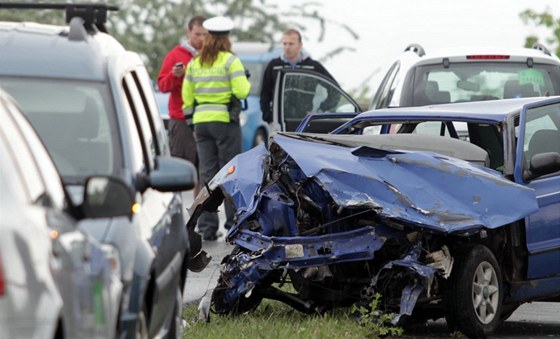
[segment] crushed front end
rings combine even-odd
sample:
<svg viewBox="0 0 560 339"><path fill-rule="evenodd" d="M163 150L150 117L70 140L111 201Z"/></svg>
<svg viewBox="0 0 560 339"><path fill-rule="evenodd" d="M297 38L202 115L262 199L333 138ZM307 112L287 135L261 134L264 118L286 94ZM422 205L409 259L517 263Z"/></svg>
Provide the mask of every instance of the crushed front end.
<svg viewBox="0 0 560 339"><path fill-rule="evenodd" d="M213 311L220 314L238 314L255 309L263 298L275 299L286 303L303 312L314 313L359 302L367 304L377 292L383 296L383 310L395 314L393 323L397 324L403 315L411 315L418 304L440 310L433 313L422 312L428 318L439 317L447 278L453 267L453 253L458 247L456 239L467 239L482 232L492 231L521 218L534 210L534 193L502 179L499 175L463 161L423 152L391 152L362 147L356 148L280 134L275 137L268 151L263 147L257 147L236 157L220 171L197 198L190 212L194 223L202 210L215 210L224 200L236 207L236 225L228 232L227 241L236 245L232 253L224 258L221 274L212 298ZM291 283L293 291L287 292L277 286ZM505 197L497 204L496 196ZM455 185L451 193L448 185Z"/></svg>

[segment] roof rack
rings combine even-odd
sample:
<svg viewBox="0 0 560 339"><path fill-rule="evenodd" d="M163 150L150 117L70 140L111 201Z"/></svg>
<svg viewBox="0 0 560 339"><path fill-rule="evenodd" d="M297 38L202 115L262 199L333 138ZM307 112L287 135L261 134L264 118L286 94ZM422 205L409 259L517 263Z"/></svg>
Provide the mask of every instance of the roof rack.
<svg viewBox="0 0 560 339"><path fill-rule="evenodd" d="M410 44L404 49L405 53L407 51L412 51L416 53L417 55L421 57L425 55L425 51L423 47L421 45L414 43Z"/></svg>
<svg viewBox="0 0 560 339"><path fill-rule="evenodd" d="M107 10L116 11L120 8L114 5L110 5L98 3L83 4L61 3L28 3L0 2L0 9L66 9L66 22L70 23L72 19L78 17L83 19L83 27L89 32L95 32L96 30L107 33L105 25L107 18Z"/></svg>
<svg viewBox="0 0 560 339"><path fill-rule="evenodd" d="M536 44L533 44L532 48L535 49L542 51L545 54L549 56L551 56L551 52L543 45L539 43L534 43Z"/></svg>

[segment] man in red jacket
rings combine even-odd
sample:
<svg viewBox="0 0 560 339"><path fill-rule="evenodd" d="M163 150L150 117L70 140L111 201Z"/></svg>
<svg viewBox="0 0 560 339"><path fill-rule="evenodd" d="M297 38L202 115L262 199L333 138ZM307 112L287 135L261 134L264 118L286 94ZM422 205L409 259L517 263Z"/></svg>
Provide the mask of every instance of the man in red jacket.
<svg viewBox="0 0 560 339"><path fill-rule="evenodd" d="M170 152L172 156L179 157L188 160L197 166L198 160L196 150L196 143L194 137L192 126L192 115L185 116L182 109L183 101L182 102L181 92L186 66L194 56L195 57L202 48L204 40L207 34L207 30L203 28L202 23L207 18L200 16L195 16L188 23L186 30L186 37L181 44L174 47L166 56L163 62L158 78L158 86L160 91L165 93L170 92L168 107L170 120L168 125ZM199 186L197 185L194 190L195 197L198 194Z"/></svg>

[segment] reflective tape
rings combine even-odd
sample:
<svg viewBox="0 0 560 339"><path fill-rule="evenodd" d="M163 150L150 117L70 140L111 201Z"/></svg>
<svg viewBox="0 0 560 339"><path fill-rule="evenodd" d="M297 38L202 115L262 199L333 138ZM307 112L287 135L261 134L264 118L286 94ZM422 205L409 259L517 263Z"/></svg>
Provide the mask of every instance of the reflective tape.
<svg viewBox="0 0 560 339"><path fill-rule="evenodd" d="M237 72L232 72L230 75L231 78L239 77L240 76L245 76L245 72L243 71L235 71Z"/></svg>
<svg viewBox="0 0 560 339"><path fill-rule="evenodd" d="M187 76L187 80L188 80L194 83L207 82L227 82L229 79L227 75L222 75L224 76L199 76L195 77L191 76Z"/></svg>
<svg viewBox="0 0 560 339"><path fill-rule="evenodd" d="M196 107L196 113L208 111L213 111L228 112L228 110L226 105L215 105L203 104L205 105L200 105Z"/></svg>
<svg viewBox="0 0 560 339"><path fill-rule="evenodd" d="M231 87L223 87L205 88L197 88L199 87L195 88L195 93L201 94L202 93L218 93L231 92Z"/></svg>

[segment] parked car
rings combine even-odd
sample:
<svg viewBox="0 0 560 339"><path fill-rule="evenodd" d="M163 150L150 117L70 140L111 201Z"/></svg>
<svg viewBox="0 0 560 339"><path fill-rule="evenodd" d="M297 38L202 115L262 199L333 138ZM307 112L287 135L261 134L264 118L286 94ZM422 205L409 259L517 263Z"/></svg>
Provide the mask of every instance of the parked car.
<svg viewBox="0 0 560 339"><path fill-rule="evenodd" d="M248 97L242 101L242 110L240 114L240 123L242 130L242 135L243 151L248 150L257 145L266 143L270 134L268 125L262 118L262 112L260 108L260 95L261 87L264 71L270 60L281 55L283 49L271 46L269 44L253 42L233 42L233 50L242 61L245 68L249 75L249 80L251 84L251 90ZM169 93L163 93L156 90L156 97L165 125L167 126L169 117L168 112L168 103Z"/></svg>
<svg viewBox="0 0 560 339"><path fill-rule="evenodd" d="M92 237L78 228L79 219L129 216L132 205L132 196L123 183L104 176L88 177L86 184L85 196L81 205L74 205L65 191L54 164L35 132L15 103L4 91L0 90L0 154L0 185L2 191L0 205L0 338L114 338L116 334L122 288L117 250L109 244L101 244ZM122 190L126 193L116 205L107 208L108 196L92 196L93 189L104 186Z"/></svg>
<svg viewBox="0 0 560 339"><path fill-rule="evenodd" d="M501 99L508 98L560 95L560 59L539 43L532 48L512 48L508 49L492 47L484 48L446 48L427 50L417 44L410 44L389 69L380 84L370 104L370 109L392 107L419 106L433 104Z"/></svg>
<svg viewBox="0 0 560 339"><path fill-rule="evenodd" d="M303 312L314 313L357 303L367 308L377 292L382 295L380 311L392 314L392 323L404 326L444 317L451 331L456 329L473 338L489 335L521 304L535 300L560 302L560 112L559 96L547 98L512 99L377 110L360 114L330 134L302 133L279 133L271 139L269 150L261 146L239 155L223 168L193 202L190 223L195 223L201 210L212 209L225 198L236 206L236 223L227 233L227 241L235 245L233 252L224 258L220 276L212 297L213 310L219 314L239 314L255 309L264 297L282 301ZM461 141L454 127L457 122L467 124L468 138ZM279 289L273 283L292 284L293 294Z"/></svg>
<svg viewBox="0 0 560 339"><path fill-rule="evenodd" d="M80 206L87 177L103 175L117 178L125 183L134 196L133 214L129 216L81 223L80 227L104 244L111 244L118 249L123 287L119 326L119 337L181 337L182 295L188 267L195 270L201 270L209 260L201 249L201 238L193 229L186 230L181 192L192 188L196 179L194 166L186 161L170 157L167 136L161 119L148 73L141 59L136 53L125 50L120 43L103 30L108 11L117 7L100 4L70 4L58 5L28 4L3 4L2 7L46 8L66 8L68 26L58 26L33 23L0 22L0 84L17 100L49 151L75 204Z"/></svg>

